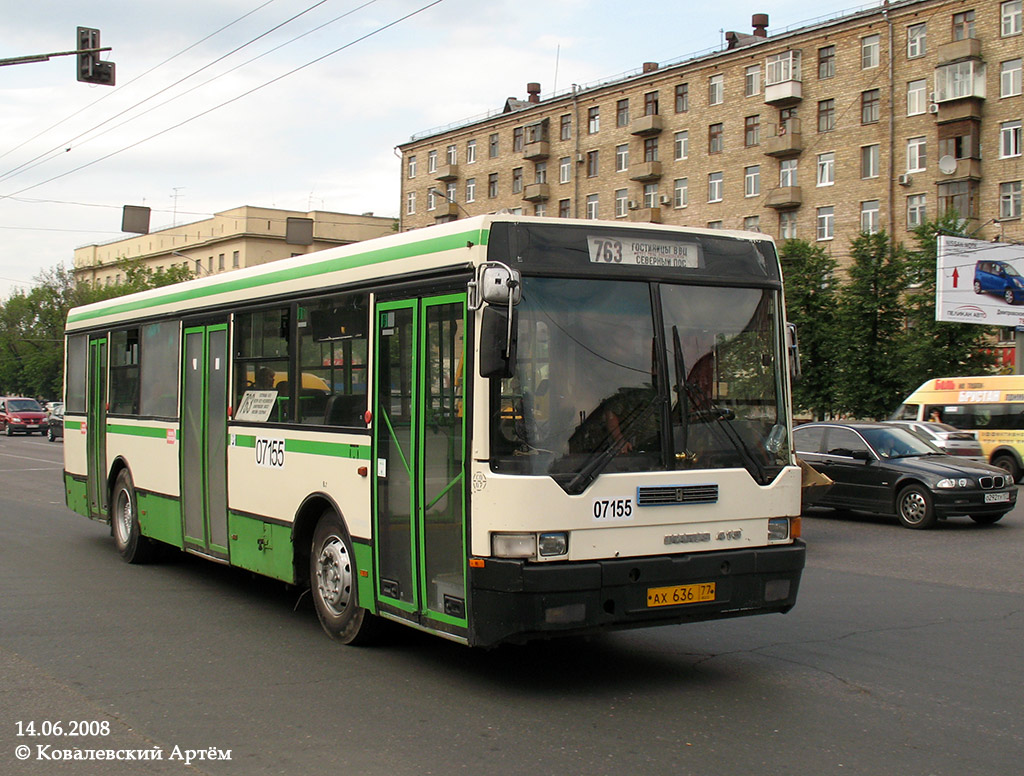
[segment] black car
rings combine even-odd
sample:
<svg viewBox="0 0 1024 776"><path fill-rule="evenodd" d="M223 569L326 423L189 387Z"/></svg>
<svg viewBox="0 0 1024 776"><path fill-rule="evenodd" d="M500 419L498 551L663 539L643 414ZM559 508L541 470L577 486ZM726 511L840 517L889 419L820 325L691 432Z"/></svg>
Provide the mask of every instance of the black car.
<svg viewBox="0 0 1024 776"><path fill-rule="evenodd" d="M815 505L895 515L906 528L929 528L938 520L955 515L967 515L977 523L988 524L998 521L1015 506L1016 490L1011 475L991 465L949 455L907 430L885 423L845 423L819 422L800 426L793 431L796 449L801 459L834 481L832 486Z"/></svg>
<svg viewBox="0 0 1024 776"><path fill-rule="evenodd" d="M64 404L61 402L55 402L51 408L49 417L46 424L48 440L53 442L59 439L63 440L64 434Z"/></svg>

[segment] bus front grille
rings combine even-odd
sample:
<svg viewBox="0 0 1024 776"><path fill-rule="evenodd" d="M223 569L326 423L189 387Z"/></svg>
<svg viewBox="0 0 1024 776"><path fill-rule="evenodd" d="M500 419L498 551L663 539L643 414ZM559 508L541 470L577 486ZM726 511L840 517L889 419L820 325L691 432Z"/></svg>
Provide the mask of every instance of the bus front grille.
<svg viewBox="0 0 1024 776"><path fill-rule="evenodd" d="M715 503L718 499L718 484L704 484L700 485L670 486L653 486L637 488L637 505L641 507L646 506L662 506L667 505Z"/></svg>

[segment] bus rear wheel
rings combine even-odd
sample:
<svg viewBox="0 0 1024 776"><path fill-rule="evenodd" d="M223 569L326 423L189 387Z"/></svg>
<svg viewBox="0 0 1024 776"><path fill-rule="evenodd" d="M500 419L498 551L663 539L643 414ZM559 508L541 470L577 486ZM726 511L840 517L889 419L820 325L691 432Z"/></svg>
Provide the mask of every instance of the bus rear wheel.
<svg viewBox="0 0 1024 776"><path fill-rule="evenodd" d="M335 512L328 510L320 518L314 531L310 557L310 581L312 596L317 615L324 630L330 637L344 644L357 645L371 642L379 623L375 616L358 605L356 586L357 569L351 541L341 519Z"/></svg>
<svg viewBox="0 0 1024 776"><path fill-rule="evenodd" d="M995 456L991 461L992 465L1009 472L1015 484L1020 478L1021 472L1016 460L1010 453L1002 453Z"/></svg>
<svg viewBox="0 0 1024 776"><path fill-rule="evenodd" d="M138 520L137 498L130 472L123 468L116 479L110 505L111 530L117 549L123 560L131 564L145 563L152 559L154 552L152 542L142 535Z"/></svg>

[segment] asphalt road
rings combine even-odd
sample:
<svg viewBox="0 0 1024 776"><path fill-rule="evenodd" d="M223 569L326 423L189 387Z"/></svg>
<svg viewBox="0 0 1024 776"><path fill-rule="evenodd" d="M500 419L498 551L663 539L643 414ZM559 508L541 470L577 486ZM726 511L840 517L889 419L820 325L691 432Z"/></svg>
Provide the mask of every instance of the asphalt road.
<svg viewBox="0 0 1024 776"><path fill-rule="evenodd" d="M0 439L0 774L260 774L359 773L368 776L444 774L731 774L958 776L1020 773L1024 742L1021 699L1024 587L1024 505L995 526L976 526L965 518L919 533L878 517L838 518L825 510L803 520L810 555L797 607L792 613L477 651L407 630L395 630L380 647L346 649L324 637L307 600L274 582L183 555L142 568L119 561L106 528L72 513L62 505L60 446L35 437ZM161 760L68 760L67 756L126 757L161 756Z"/></svg>

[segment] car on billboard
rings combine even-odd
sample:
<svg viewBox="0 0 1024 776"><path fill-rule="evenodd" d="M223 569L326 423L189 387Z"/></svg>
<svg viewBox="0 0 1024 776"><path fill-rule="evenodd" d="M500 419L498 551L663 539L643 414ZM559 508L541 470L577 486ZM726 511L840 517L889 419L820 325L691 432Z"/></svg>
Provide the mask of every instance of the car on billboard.
<svg viewBox="0 0 1024 776"><path fill-rule="evenodd" d="M1024 279L1009 262L993 260L979 260L975 265L973 286L975 294L994 294L1002 297L1007 304L1016 304L1024 301Z"/></svg>

